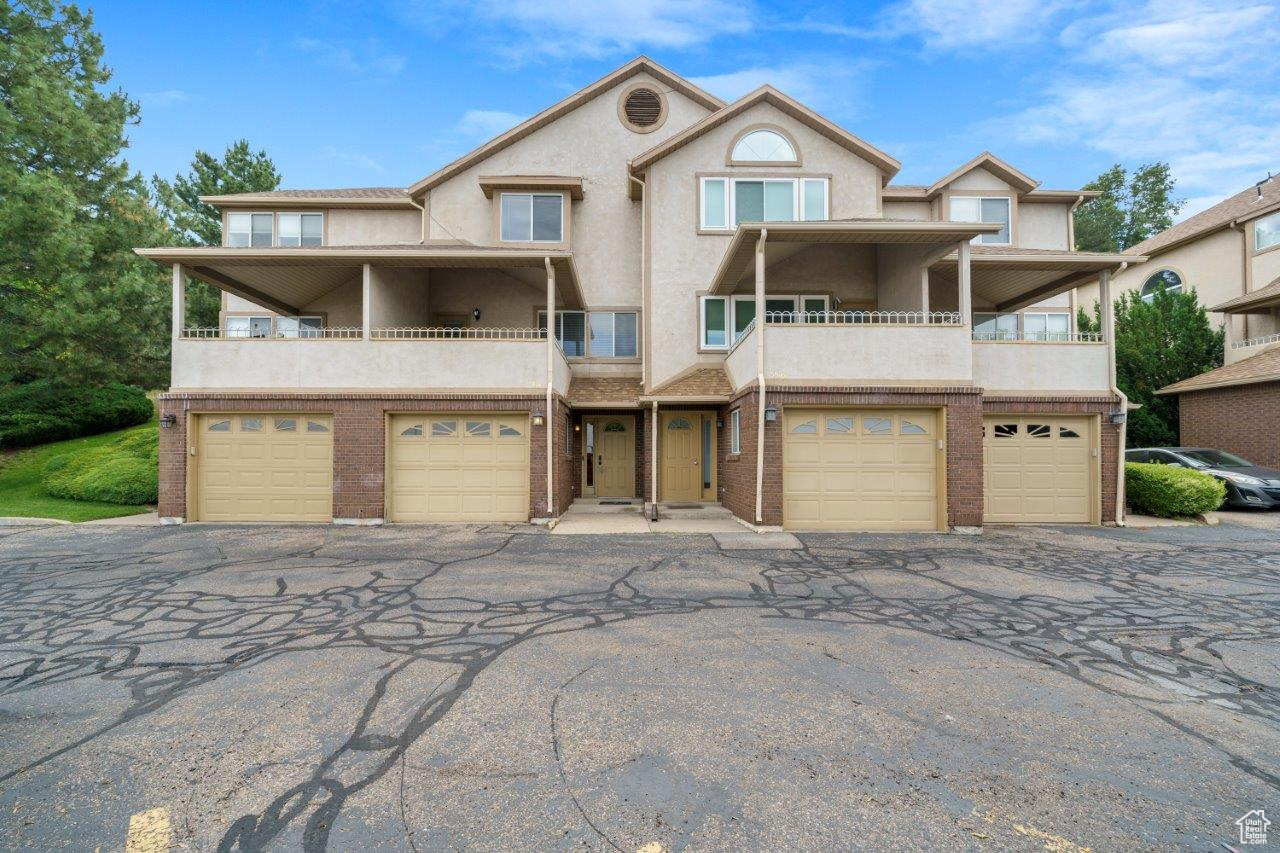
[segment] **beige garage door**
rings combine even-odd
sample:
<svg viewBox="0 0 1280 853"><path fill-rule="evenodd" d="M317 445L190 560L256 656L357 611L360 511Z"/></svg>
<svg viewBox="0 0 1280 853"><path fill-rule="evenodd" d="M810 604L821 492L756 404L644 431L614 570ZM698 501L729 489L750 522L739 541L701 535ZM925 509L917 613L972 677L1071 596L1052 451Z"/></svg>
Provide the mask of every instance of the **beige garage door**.
<svg viewBox="0 0 1280 853"><path fill-rule="evenodd" d="M527 521L529 517L529 455L528 418L527 414L497 414L393 415L390 422L389 473L390 520L404 522L469 521Z"/></svg>
<svg viewBox="0 0 1280 853"><path fill-rule="evenodd" d="M196 495L197 521L332 521L332 419L328 415L246 413L201 415L197 418Z"/></svg>
<svg viewBox="0 0 1280 853"><path fill-rule="evenodd" d="M1086 416L1058 416L996 415L984 417L984 443L985 521L990 522L1024 522L1041 523L1092 522L1093 517L1095 470L1092 435L1093 418Z"/></svg>
<svg viewBox="0 0 1280 853"><path fill-rule="evenodd" d="M855 530L938 530L938 443L941 418L935 410L803 410L784 410L784 526L797 529Z"/></svg>

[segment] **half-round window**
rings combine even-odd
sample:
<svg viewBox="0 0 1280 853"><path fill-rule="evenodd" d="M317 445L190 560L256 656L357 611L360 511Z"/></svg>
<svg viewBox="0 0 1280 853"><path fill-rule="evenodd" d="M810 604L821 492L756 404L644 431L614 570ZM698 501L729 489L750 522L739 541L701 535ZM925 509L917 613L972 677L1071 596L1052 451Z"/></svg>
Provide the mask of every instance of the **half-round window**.
<svg viewBox="0 0 1280 853"><path fill-rule="evenodd" d="M788 139L776 131L760 129L748 133L738 140L731 153L731 159L736 162L795 162L797 158L795 148Z"/></svg>
<svg viewBox="0 0 1280 853"><path fill-rule="evenodd" d="M1169 294L1175 294L1181 292L1183 285L1181 277L1171 269L1164 269L1153 274L1145 281L1140 294L1143 301L1149 302L1153 300L1156 292L1162 288Z"/></svg>

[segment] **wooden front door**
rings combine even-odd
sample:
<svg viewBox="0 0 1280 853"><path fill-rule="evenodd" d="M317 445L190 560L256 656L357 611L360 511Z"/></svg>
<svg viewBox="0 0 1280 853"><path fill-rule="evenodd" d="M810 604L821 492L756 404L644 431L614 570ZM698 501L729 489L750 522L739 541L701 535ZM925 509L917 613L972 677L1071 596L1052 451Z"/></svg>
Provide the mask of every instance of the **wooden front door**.
<svg viewBox="0 0 1280 853"><path fill-rule="evenodd" d="M634 418L627 416L596 418L590 420L594 437L592 459L595 492L598 497L635 497L635 457Z"/></svg>
<svg viewBox="0 0 1280 853"><path fill-rule="evenodd" d="M701 424L702 416L696 412L670 412L662 415L662 501L698 501L702 499L702 461L700 449Z"/></svg>

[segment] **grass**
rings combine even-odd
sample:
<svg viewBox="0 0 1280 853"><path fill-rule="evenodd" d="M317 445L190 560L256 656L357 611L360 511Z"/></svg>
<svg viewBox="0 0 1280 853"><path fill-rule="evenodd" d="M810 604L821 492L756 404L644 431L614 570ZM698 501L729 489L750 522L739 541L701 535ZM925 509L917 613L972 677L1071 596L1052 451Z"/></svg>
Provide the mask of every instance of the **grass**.
<svg viewBox="0 0 1280 853"><path fill-rule="evenodd" d="M155 507L123 505L93 501L80 501L53 497L42 490L41 479L45 464L53 456L106 446L121 437L154 425L154 420L150 423L122 430L47 444L6 454L0 460L0 516L37 517L58 519L75 522L137 514L151 511Z"/></svg>

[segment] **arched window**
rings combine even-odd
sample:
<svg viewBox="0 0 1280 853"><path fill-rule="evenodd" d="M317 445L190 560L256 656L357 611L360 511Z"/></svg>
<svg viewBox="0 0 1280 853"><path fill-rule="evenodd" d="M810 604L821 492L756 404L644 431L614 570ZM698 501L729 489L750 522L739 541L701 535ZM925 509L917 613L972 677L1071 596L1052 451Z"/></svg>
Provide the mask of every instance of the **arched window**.
<svg viewBox="0 0 1280 853"><path fill-rule="evenodd" d="M736 162L795 162L797 158L795 149L791 142L779 132L764 129L747 132L734 146L730 158Z"/></svg>
<svg viewBox="0 0 1280 853"><path fill-rule="evenodd" d="M1140 294L1142 300L1148 302L1152 301L1157 291L1162 287L1168 294L1175 294L1181 292L1183 285L1181 277L1171 269L1163 269L1153 274L1145 281Z"/></svg>

